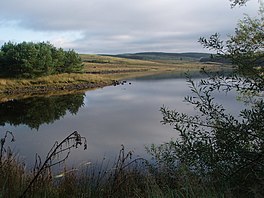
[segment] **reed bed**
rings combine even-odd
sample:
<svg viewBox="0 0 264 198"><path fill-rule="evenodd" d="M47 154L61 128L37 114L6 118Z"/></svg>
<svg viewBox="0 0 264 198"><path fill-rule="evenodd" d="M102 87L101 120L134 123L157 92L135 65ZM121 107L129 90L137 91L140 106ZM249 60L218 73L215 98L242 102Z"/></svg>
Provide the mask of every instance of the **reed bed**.
<svg viewBox="0 0 264 198"><path fill-rule="evenodd" d="M227 193L218 187L213 186L210 182L202 181L194 174L193 174L184 167L179 167L179 169L172 172L163 167L142 158L133 158L133 152L125 150L123 144L113 164L104 159L99 163L87 163L85 167L80 169L70 169L64 168L60 174L53 174L51 167L61 163L65 163L70 150L82 145L86 146L86 140L75 131L59 143L56 141L43 164L37 156L35 167L30 170L26 169L26 164L6 146L6 142L14 141L13 133L7 131L1 140L0 171L1 175L0 180L0 197L5 197L9 198L18 197L47 197L51 198L62 197L68 198L109 197L162 197L166 198L175 197L183 198L188 197L226 197ZM61 157L56 163L52 160L55 155L67 151L66 157Z"/></svg>

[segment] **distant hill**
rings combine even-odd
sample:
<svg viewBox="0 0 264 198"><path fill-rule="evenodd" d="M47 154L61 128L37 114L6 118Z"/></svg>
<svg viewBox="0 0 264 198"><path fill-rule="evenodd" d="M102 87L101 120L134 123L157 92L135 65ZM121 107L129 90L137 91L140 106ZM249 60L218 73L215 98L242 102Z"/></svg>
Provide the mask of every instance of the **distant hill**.
<svg viewBox="0 0 264 198"><path fill-rule="evenodd" d="M193 61L206 62L213 62L225 64L230 64L231 62L230 60L223 57L217 56L216 54L202 53L193 52L181 53L175 53L155 52L140 52L138 53L131 53L112 55L103 55L105 56L109 56L123 58L152 61L171 61L178 60Z"/></svg>
<svg viewBox="0 0 264 198"><path fill-rule="evenodd" d="M129 53L125 54L109 55L106 56L112 56L116 57L133 59L144 60L193 60L198 61L203 58L209 59L211 55L212 54L206 53L198 53L194 52L184 53L173 53L155 52L142 52L138 53Z"/></svg>

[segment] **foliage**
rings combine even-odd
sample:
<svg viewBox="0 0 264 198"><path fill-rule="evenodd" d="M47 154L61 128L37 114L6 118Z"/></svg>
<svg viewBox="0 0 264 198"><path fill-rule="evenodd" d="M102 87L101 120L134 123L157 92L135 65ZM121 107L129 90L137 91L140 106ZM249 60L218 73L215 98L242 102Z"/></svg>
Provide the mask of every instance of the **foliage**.
<svg viewBox="0 0 264 198"><path fill-rule="evenodd" d="M64 51L61 48L57 49L52 44L43 42L37 43L29 42L15 43L9 42L4 44L1 48L0 53L0 75L4 76L19 77L33 77L37 76L48 75L57 73L72 72L76 72L81 70L82 68L81 60L78 54L73 51L74 50Z"/></svg>
<svg viewBox="0 0 264 198"><path fill-rule="evenodd" d="M264 53L263 55L264 45L263 39L264 37L264 10L261 8L259 11L260 18L250 18L249 16L245 16L244 19L239 22L238 26L235 30L235 35L231 36L230 39L225 42L220 39L220 36L217 32L208 39L200 38L199 42L205 47L207 48L216 50L219 56L227 58L231 60L234 64L238 66L239 71L244 75L248 74L252 74L257 75L263 73L263 67L257 68L258 65L264 66Z"/></svg>
<svg viewBox="0 0 264 198"><path fill-rule="evenodd" d="M236 5L240 5L241 6L246 4L249 0L229 0L231 3L231 7L235 7Z"/></svg>
<svg viewBox="0 0 264 198"><path fill-rule="evenodd" d="M259 196L264 194L263 188L264 182L264 104L263 97L264 85L263 68L264 48L264 28L263 5L260 5L259 18L253 19L247 16L239 23L234 35L229 38L226 42L222 41L219 34L214 34L208 39L202 38L199 40L205 48L216 50L219 56L226 57L232 60L235 70L231 75L214 75L207 73L208 78L196 83L189 77L187 81L194 95L186 97L185 101L193 105L197 113L193 116L163 107L161 109L163 116L162 124L171 124L179 133L180 138L158 146L153 145L148 150L154 157L157 163L165 167L172 172L178 170L180 166L185 166L203 181L217 185L226 183L230 192L235 196ZM216 96L220 93L225 94L234 93L234 91L240 95L242 99L247 105L244 109L241 109L239 115L234 115L227 110L223 105L216 102ZM234 1L233 5L242 4L247 1Z"/></svg>

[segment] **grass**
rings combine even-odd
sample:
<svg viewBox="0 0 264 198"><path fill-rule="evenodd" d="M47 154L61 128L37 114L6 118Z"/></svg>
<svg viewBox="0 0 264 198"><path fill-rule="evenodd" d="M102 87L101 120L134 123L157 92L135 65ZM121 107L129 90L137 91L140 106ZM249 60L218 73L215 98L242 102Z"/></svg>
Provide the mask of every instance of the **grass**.
<svg viewBox="0 0 264 198"><path fill-rule="evenodd" d="M67 84L77 84L83 82L97 83L106 82L110 82L110 78L104 78L99 75L85 74L68 74L64 73L66 74L61 74L46 76L33 79L4 79L0 79L0 88L1 90L8 89L13 89L19 87L25 87L32 86L32 87L41 85L44 86L54 85L59 86Z"/></svg>
<svg viewBox="0 0 264 198"><path fill-rule="evenodd" d="M185 72L189 70L195 70L197 71L204 67L212 69L218 69L220 65L212 64L205 64L197 62L189 61L169 61L171 60L166 61L162 60L152 61L138 60L122 58L104 56L90 55L80 55L84 61L84 71L88 73L108 74L110 76L114 78L120 79L128 77L132 75L138 76L147 75L158 73L171 72Z"/></svg>
<svg viewBox="0 0 264 198"><path fill-rule="evenodd" d="M86 140L76 130L59 143L56 141L54 145L48 153L44 163L41 163L41 159L37 156L35 167L29 170L25 163L19 159L18 155L15 155L7 145L15 139L11 132L7 131L0 140L0 198L5 197L9 198L18 197L27 197L34 198L42 197L55 198L59 197L80 198L86 198L93 197L97 198L112 197L131 197L150 198L154 197L161 198L192 198L201 197L205 198L234 197L263 197L254 189L244 189L244 184L240 182L235 185L228 181L218 177L202 175L193 171L182 163L173 169L166 165L166 161L162 162L149 161L142 158L134 158L132 151L126 151L122 145L118 156L114 162L110 163L104 159L99 163L88 163L79 168L66 169L66 163L67 157L71 149L75 149L79 146L83 145L86 150ZM52 167L61 163L64 164L64 168L60 174L56 174L52 171ZM257 186L262 189L261 185Z"/></svg>
<svg viewBox="0 0 264 198"><path fill-rule="evenodd" d="M138 162L125 167L130 161L122 161L123 168L116 169L116 165L121 162L116 161L113 165L103 166L99 164L90 165L78 171L65 169L61 174L57 175L49 171L43 172L31 187L29 191L23 196L22 195L30 182L35 175L35 171L27 171L23 163L10 158L6 158L1 160L6 166L0 166L1 175L0 182L0 197L48 197L51 198L67 197L71 198L78 197L121 197L135 197L146 198L150 197L179 198L191 198L202 197L206 198L231 197L247 197L246 194L234 193L227 183L218 184L214 185L214 182L201 179L183 167L173 172L168 172L166 168L160 167L159 170L153 170L146 164ZM107 163L103 161L101 163Z"/></svg>
<svg viewBox="0 0 264 198"><path fill-rule="evenodd" d="M183 167L175 172L168 172L165 167L160 166L155 168L147 161L140 158L134 159L131 151L125 151L125 148L122 146L116 161L112 165L103 160L100 164L89 164L84 168L77 170L67 170L66 167L60 175L54 175L50 168L54 163L49 160L56 156L58 152L61 154L65 151L65 147L60 148L63 142L55 144L55 145L48 154L47 163L42 164L38 161L37 165L30 171L26 169L26 165L8 149L5 148L6 141L14 138L11 132L6 132L5 137L1 139L0 174L1 172L0 183L0 197L47 197L51 198L62 197L81 197L85 198L92 197L143 197L177 197L181 198L190 197L220 197L217 189L208 182L202 182L193 174ZM68 144L67 148L71 147L70 138L79 137L74 131L73 136L69 135L65 140ZM78 141L73 140L73 146ZM58 148L59 150L53 149Z"/></svg>
<svg viewBox="0 0 264 198"><path fill-rule="evenodd" d="M41 77L34 79L0 79L0 102L4 102L11 99L15 99L24 98L32 96L51 95L59 95L69 93L75 93L85 89L92 89L112 84L113 80L111 78L93 74L59 74L57 75L53 75Z"/></svg>

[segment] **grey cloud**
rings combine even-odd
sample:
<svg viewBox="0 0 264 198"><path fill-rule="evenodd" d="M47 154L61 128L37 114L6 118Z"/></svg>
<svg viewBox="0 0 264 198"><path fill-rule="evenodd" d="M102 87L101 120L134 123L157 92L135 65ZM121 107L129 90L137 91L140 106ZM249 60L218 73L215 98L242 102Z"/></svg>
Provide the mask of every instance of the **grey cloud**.
<svg viewBox="0 0 264 198"><path fill-rule="evenodd" d="M119 53L126 52L149 51L165 51L169 52L192 51L201 51L201 47L197 41L199 37L203 35L203 33L186 33L180 35L176 33L152 33L148 32L148 33L122 34L124 35L112 34L107 35L103 34L93 35L88 34L74 43L76 43L75 49L84 53ZM115 45L115 48L111 47Z"/></svg>
<svg viewBox="0 0 264 198"><path fill-rule="evenodd" d="M234 26L237 20L241 15L242 10L230 10L228 1L218 0L197 0L192 2L179 0L73 0L29 0L25 1L19 0L9 0L1 2L0 11L0 18L4 21L17 21L20 27L38 32L56 32L77 31L82 33L82 37L75 41L71 41L67 46L77 48L82 51L89 52L118 51L123 49L135 51L141 50L154 50L155 46L164 51L175 50L176 46L183 47L186 41L186 50L191 42L196 41L201 36L208 33L221 32L224 28L226 32L231 33Z"/></svg>

